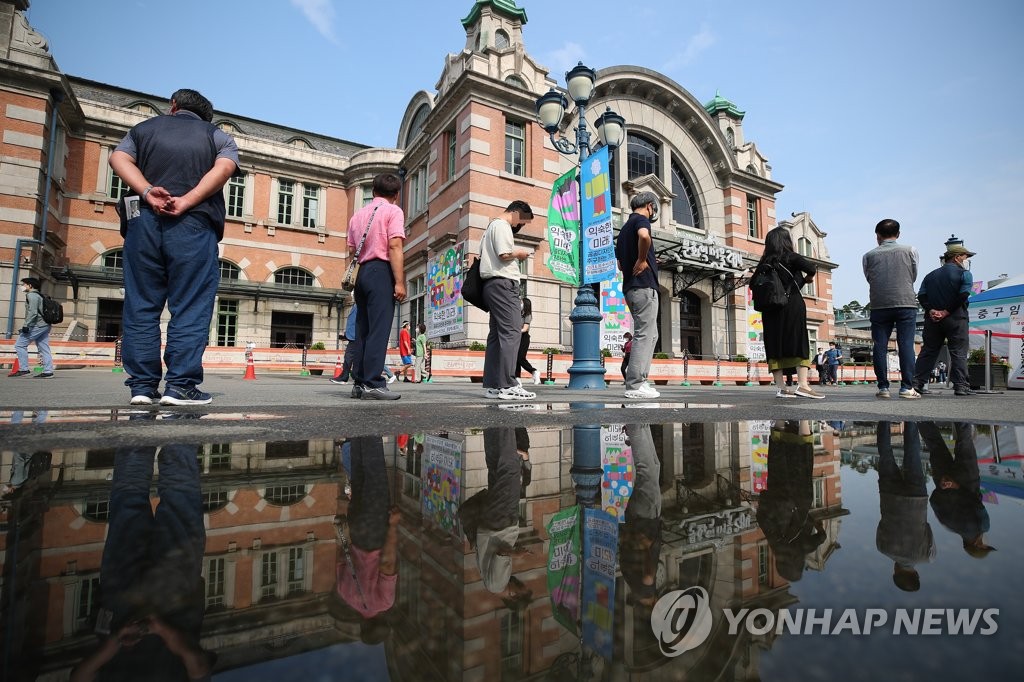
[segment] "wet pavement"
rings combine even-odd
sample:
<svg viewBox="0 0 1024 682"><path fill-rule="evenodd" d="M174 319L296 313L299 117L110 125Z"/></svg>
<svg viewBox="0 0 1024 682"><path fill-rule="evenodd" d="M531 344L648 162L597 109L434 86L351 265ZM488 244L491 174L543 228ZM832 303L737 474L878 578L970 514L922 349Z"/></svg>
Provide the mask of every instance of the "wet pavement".
<svg viewBox="0 0 1024 682"><path fill-rule="evenodd" d="M957 399L943 389L920 401L875 401L871 386L840 386L821 401L777 400L769 387L666 387L656 403L623 400L618 390L578 392L542 385L533 404L496 404L469 381L406 386L402 401L386 404L349 400L348 389L315 377L208 377L215 404L199 408L129 408L120 378L98 371L60 372L56 380L0 379L0 477L9 486L0 504L2 680L90 679L367 680L593 679L790 680L1013 679L1024 640L1024 607L1018 590L1024 520L1024 392Z"/></svg>

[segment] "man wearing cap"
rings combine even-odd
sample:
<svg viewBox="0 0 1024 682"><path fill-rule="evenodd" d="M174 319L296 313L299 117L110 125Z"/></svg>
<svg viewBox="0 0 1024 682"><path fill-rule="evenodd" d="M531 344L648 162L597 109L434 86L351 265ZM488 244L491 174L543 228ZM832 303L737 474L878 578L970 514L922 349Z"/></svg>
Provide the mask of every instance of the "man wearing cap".
<svg viewBox="0 0 1024 682"><path fill-rule="evenodd" d="M631 314L633 335L630 358L625 377L625 398L648 399L659 397L660 393L648 383L648 375L658 337L657 321L659 304L657 265L655 258L651 233L651 222L657 218L659 199L654 193L646 191L635 195L630 202L631 214L621 229L615 243L616 258L623 277L622 290Z"/></svg>
<svg viewBox="0 0 1024 682"><path fill-rule="evenodd" d="M943 344L947 344L950 356L950 380L954 387L956 396L967 396L972 395L967 374L968 330L968 319L967 303L973 284L973 277L964 264L975 253L958 244L950 244L943 257L944 264L926 275L918 292L918 300L925 312L922 349L917 359L914 377L914 387L919 392L928 382Z"/></svg>
<svg viewBox="0 0 1024 682"><path fill-rule="evenodd" d="M35 342L44 370L35 378L48 378L53 377L54 368L50 349L48 341L51 327L42 317L42 297L39 291L41 286L40 279L33 277L28 277L21 280L26 297L26 313L25 322L20 332L15 348L20 370L9 375L15 377L30 375L31 371L28 358L28 348L31 343Z"/></svg>
<svg viewBox="0 0 1024 682"><path fill-rule="evenodd" d="M901 374L899 398L916 399L922 396L912 387L915 364L914 339L918 306L914 288L917 275L919 257L916 249L912 246L898 243L900 223L893 219L884 219L875 226L877 246L862 257L863 271L869 285L870 316L873 347L873 362L878 388L876 397L882 399L890 398L888 371L888 344L891 333L895 327Z"/></svg>

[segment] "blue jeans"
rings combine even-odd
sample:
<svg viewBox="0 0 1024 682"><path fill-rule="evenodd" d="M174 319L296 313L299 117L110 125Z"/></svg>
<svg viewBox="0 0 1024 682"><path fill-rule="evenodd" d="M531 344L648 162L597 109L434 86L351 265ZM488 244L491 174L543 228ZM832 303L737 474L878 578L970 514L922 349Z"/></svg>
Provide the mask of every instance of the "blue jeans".
<svg viewBox="0 0 1024 682"><path fill-rule="evenodd" d="M219 280L217 234L204 218L187 214L181 217L158 217L152 211L143 209L140 216L129 221L124 247L123 365L129 376L125 383L136 393L156 389L163 374L160 355L161 339L160 318L166 304L170 314L163 360L167 367L165 384L186 388L203 382L202 358L208 340L214 301Z"/></svg>
<svg viewBox="0 0 1024 682"><path fill-rule="evenodd" d="M31 370L28 358L28 348L31 343L35 343L45 372L52 373L54 369L51 352L48 342L51 326L47 324L33 326L27 334L21 332L15 345L16 353L21 371Z"/></svg>
<svg viewBox="0 0 1024 682"><path fill-rule="evenodd" d="M872 309L870 313L871 329L873 345L873 363L879 389L889 389L887 353L889 338L895 326L896 338L901 376L901 390L912 389L915 366L914 335L916 326L917 308L900 308Z"/></svg>

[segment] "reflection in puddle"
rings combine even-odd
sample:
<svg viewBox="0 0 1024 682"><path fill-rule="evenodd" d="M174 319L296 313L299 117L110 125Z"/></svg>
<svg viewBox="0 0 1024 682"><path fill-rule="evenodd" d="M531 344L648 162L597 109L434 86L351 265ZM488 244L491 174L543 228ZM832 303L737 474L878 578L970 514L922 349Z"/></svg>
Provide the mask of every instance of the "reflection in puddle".
<svg viewBox="0 0 1024 682"><path fill-rule="evenodd" d="M665 679L836 679L1009 677L1022 643L1024 611L1013 597L1022 554L1018 536L1024 514L1020 427L921 422L746 421L729 423L619 424L527 429L508 427L328 440L0 453L5 482L2 502L4 679L66 678L71 670L140 679L201 677L212 666L215 679L441 679L488 678L611 679L633 674Z"/></svg>
<svg viewBox="0 0 1024 682"><path fill-rule="evenodd" d="M202 418L206 421L233 421L283 419L284 415L253 412L239 413L212 413L184 410L144 409L130 408L96 409L92 410L78 410L0 411L0 421L15 424L74 423L132 421L141 420L152 421L156 420L165 421Z"/></svg>

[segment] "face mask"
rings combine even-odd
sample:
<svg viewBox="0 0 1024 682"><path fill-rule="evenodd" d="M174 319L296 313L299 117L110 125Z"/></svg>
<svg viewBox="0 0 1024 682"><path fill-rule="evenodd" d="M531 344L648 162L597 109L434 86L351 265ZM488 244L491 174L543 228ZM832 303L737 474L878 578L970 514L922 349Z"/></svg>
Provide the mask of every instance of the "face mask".
<svg viewBox="0 0 1024 682"><path fill-rule="evenodd" d="M654 204L650 204L650 221L653 222L657 220L658 214L658 207Z"/></svg>
<svg viewBox="0 0 1024 682"><path fill-rule="evenodd" d="M525 223L519 223L511 227L514 234L518 234L519 231L524 227Z"/></svg>

